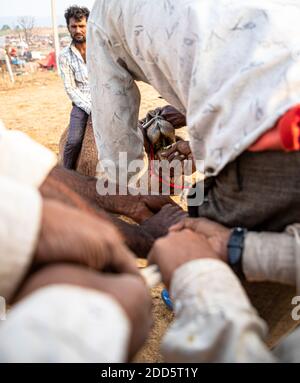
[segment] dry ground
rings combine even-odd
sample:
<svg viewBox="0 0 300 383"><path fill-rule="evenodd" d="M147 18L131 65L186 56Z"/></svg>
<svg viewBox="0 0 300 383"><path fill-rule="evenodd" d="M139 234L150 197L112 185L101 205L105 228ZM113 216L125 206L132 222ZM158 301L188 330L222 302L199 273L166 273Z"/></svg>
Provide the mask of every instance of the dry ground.
<svg viewBox="0 0 300 383"><path fill-rule="evenodd" d="M17 77L15 86L10 85L7 77L0 74L0 117L4 122L7 128L20 130L26 133L39 142L57 153L59 140L62 133L68 124L70 110L71 106L70 102L65 93L61 81L54 72L40 72L36 73ZM161 300L160 295L162 286L152 290L154 318L155 324L146 346L139 354L136 358L136 361L143 362L158 362L163 361L159 352L159 343L164 333L172 318L172 314L167 310ZM159 99L157 92L145 84L141 84L140 87L142 98L141 112L140 117L144 117L148 110L166 104L163 100ZM141 266L145 263L141 262Z"/></svg>

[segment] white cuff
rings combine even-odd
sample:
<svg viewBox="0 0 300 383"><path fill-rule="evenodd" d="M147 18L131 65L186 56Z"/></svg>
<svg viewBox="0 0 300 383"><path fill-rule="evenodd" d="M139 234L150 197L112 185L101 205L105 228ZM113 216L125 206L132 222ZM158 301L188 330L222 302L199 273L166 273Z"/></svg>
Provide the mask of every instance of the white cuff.
<svg viewBox="0 0 300 383"><path fill-rule="evenodd" d="M12 178L22 183L33 186L38 188L44 181L50 171L57 164L57 159L55 154L43 146L33 140L23 133L18 131L12 131L4 130L3 127L0 131L0 175Z"/></svg>
<svg viewBox="0 0 300 383"><path fill-rule="evenodd" d="M243 254L243 271L248 281L255 282L261 282L265 281L272 282L277 282L290 285L296 285L296 265L295 242L295 238L291 235L287 233L248 233L245 239L245 246Z"/></svg>
<svg viewBox="0 0 300 383"><path fill-rule="evenodd" d="M93 290L67 285L53 285L39 290L15 306L8 314L7 319L0 327L0 362L6 362L67 363L117 363L126 362L130 332L130 323L125 313L119 304L110 296Z"/></svg>
<svg viewBox="0 0 300 383"><path fill-rule="evenodd" d="M20 184L14 180L4 177L0 177L0 295L9 300L22 280L28 268L31 263L32 255L34 251L39 233L42 205L42 201L40 195L35 189L25 185Z"/></svg>

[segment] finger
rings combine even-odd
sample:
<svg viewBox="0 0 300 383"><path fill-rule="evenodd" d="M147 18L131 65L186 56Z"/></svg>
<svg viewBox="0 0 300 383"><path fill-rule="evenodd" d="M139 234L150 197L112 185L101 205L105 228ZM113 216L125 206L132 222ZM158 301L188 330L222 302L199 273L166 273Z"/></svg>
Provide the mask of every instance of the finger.
<svg viewBox="0 0 300 383"><path fill-rule="evenodd" d="M169 228L169 232L177 232L183 230L185 226L185 225L184 221L186 220L183 220L174 225Z"/></svg>
<svg viewBox="0 0 300 383"><path fill-rule="evenodd" d="M173 217L174 216L180 215L186 217L187 213L187 212L182 209L179 205L174 206L169 204L170 205L166 205L161 209L168 209L168 211L169 215Z"/></svg>
<svg viewBox="0 0 300 383"><path fill-rule="evenodd" d="M176 223L180 221L185 221L183 220L187 218L187 212L186 212L182 210L175 213L177 214L174 214L174 223Z"/></svg>
<svg viewBox="0 0 300 383"><path fill-rule="evenodd" d="M197 224L196 219L190 218L186 218L180 222L169 229L170 232L176 232L181 231L185 229L189 229L193 231L196 231Z"/></svg>
<svg viewBox="0 0 300 383"><path fill-rule="evenodd" d="M184 222L184 228L189 229L198 233L200 233L204 235L205 236L210 236L214 234L216 230L216 224L213 222L205 218L187 218Z"/></svg>
<svg viewBox="0 0 300 383"><path fill-rule="evenodd" d="M143 207L138 209L132 214L130 218L131 218L137 222L138 223L142 223L146 220L152 217L154 214L153 212L148 206L144 205Z"/></svg>
<svg viewBox="0 0 300 383"><path fill-rule="evenodd" d="M188 158L184 155L180 154L177 152L175 153L173 154L175 155L170 156L168 159L169 162L175 161L179 161L182 162L186 160Z"/></svg>
<svg viewBox="0 0 300 383"><path fill-rule="evenodd" d="M162 157L166 157L167 158L173 153L177 151L177 143L174 144L169 147L167 147L167 150L163 151L160 153Z"/></svg>
<svg viewBox="0 0 300 383"><path fill-rule="evenodd" d="M180 153L177 151L176 151L172 153L167 157L168 162L169 161L170 162L175 158L180 156Z"/></svg>
<svg viewBox="0 0 300 383"><path fill-rule="evenodd" d="M186 141L179 141L177 144L178 151L182 153L183 154L187 155L191 153L191 151L189 143Z"/></svg>
<svg viewBox="0 0 300 383"><path fill-rule="evenodd" d="M149 209L153 212L157 212L161 210L164 205L170 204L174 206L178 206L177 205L169 196L145 196L143 199L143 200Z"/></svg>
<svg viewBox="0 0 300 383"><path fill-rule="evenodd" d="M121 274L128 274L140 276L140 273L138 268L137 267L136 263L136 259L132 253L124 246L120 245L119 245L114 248L113 253L111 266L115 272L117 272Z"/></svg>

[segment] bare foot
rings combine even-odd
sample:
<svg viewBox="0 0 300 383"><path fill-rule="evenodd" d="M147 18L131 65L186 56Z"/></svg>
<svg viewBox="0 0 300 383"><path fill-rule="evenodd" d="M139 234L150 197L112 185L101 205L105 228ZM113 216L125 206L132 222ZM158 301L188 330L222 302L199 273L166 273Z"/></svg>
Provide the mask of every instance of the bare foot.
<svg viewBox="0 0 300 383"><path fill-rule="evenodd" d="M166 235L168 233L168 229L176 223L187 217L187 213L178 206L169 205L166 205L156 214L143 222L140 226L155 239L159 238Z"/></svg>

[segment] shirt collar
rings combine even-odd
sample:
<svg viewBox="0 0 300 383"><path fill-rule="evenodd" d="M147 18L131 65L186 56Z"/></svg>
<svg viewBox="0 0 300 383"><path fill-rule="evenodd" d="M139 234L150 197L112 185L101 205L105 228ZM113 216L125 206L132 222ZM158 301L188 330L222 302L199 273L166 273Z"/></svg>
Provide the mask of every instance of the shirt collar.
<svg viewBox="0 0 300 383"><path fill-rule="evenodd" d="M72 52L85 64L84 60L80 53L73 42L72 41L69 47Z"/></svg>

